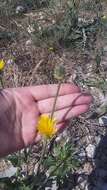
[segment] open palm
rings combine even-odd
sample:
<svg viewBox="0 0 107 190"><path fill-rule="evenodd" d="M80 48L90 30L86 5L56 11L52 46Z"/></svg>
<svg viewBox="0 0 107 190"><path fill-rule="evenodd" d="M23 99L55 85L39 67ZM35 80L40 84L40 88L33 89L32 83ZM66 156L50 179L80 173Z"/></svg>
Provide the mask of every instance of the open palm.
<svg viewBox="0 0 107 190"><path fill-rule="evenodd" d="M57 89L57 85L40 85L42 86L29 87L10 89L4 90L4 94L8 94L7 99L8 103L9 102L11 101L14 106L13 110L12 117L14 121L14 132L13 136L17 136L19 145L18 143L17 148L18 149L22 148L31 144L38 140L39 135L36 129L38 118L41 114L51 114L53 104ZM92 101L92 97L89 95L81 92L80 90L77 86L68 84L63 84L61 87L55 110L54 116L57 120L57 126L58 128L65 127L64 125L65 121L69 119L69 118L76 117L85 112L89 109L89 105ZM17 145L17 140L16 143Z"/></svg>

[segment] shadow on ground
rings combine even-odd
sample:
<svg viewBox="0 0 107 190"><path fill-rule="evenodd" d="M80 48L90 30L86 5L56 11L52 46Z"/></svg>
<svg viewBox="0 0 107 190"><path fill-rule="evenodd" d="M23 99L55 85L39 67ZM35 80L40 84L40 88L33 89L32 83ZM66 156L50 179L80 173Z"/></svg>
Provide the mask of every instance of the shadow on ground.
<svg viewBox="0 0 107 190"><path fill-rule="evenodd" d="M95 165L95 169L92 172L88 178L88 190L107 190L107 130L105 136L102 136L100 141L96 149L95 154L94 161Z"/></svg>

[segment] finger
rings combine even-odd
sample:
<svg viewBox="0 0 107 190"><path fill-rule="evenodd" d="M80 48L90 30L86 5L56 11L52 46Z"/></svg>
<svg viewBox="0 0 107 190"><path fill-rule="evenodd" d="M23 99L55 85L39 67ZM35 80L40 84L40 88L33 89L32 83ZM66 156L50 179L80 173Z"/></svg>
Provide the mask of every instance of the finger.
<svg viewBox="0 0 107 190"><path fill-rule="evenodd" d="M42 85L34 87L28 87L28 88L30 91L32 95L36 100L40 100L52 97L54 97L56 94L58 86L57 84L52 84L54 85ZM80 92L80 88L74 85L68 84L62 84L59 92L60 97L62 95L66 95L68 94Z"/></svg>
<svg viewBox="0 0 107 190"><path fill-rule="evenodd" d="M90 106L85 104L83 105L74 106L73 108L67 108L54 112L54 118L59 122L57 123L61 122L65 122L64 121L69 119L72 118L79 116L79 115L84 113L88 111L89 107Z"/></svg>
<svg viewBox="0 0 107 190"><path fill-rule="evenodd" d="M35 143L37 143L41 140L42 136L38 133L35 139Z"/></svg>
<svg viewBox="0 0 107 190"><path fill-rule="evenodd" d="M57 127L58 131L62 131L65 127L65 122L60 122L62 123L57 124L56 129Z"/></svg>
<svg viewBox="0 0 107 190"><path fill-rule="evenodd" d="M90 95L88 95L84 93L83 94L81 93L76 93L74 94L70 94L63 96L59 96L57 99L56 105L55 109L56 111L62 109L73 106L85 104L90 104L92 101L92 96ZM40 113L44 113L51 112L52 110L52 109L54 102L54 98L49 98L44 100L38 101L38 108L40 112Z"/></svg>

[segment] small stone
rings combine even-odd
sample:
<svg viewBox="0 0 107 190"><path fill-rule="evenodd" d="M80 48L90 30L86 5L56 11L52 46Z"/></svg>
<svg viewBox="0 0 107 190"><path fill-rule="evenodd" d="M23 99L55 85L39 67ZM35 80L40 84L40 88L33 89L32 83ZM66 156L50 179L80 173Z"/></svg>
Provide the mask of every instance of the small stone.
<svg viewBox="0 0 107 190"><path fill-rule="evenodd" d="M74 72L75 73L71 73L73 74L68 78L67 82L72 83L76 80L77 76L78 75Z"/></svg>
<svg viewBox="0 0 107 190"><path fill-rule="evenodd" d="M42 14L40 17L41 21L44 17Z"/></svg>
<svg viewBox="0 0 107 190"><path fill-rule="evenodd" d="M39 12L39 16L42 16L42 12Z"/></svg>
<svg viewBox="0 0 107 190"><path fill-rule="evenodd" d="M86 148L87 157L90 158L94 158L95 148L96 148L95 145L89 144Z"/></svg>
<svg viewBox="0 0 107 190"><path fill-rule="evenodd" d="M57 22L54 20L52 20L52 24L55 24Z"/></svg>
<svg viewBox="0 0 107 190"><path fill-rule="evenodd" d="M12 65L14 61L12 60L14 59L9 59L8 61L7 59L7 64L11 65L11 63Z"/></svg>
<svg viewBox="0 0 107 190"><path fill-rule="evenodd" d="M84 161L86 158L86 154L84 150L85 149L81 149L77 157L80 161Z"/></svg>
<svg viewBox="0 0 107 190"><path fill-rule="evenodd" d="M103 116L99 118L99 122L100 126L107 126L107 115L106 115L104 116Z"/></svg>
<svg viewBox="0 0 107 190"><path fill-rule="evenodd" d="M20 5L16 7L16 14L24 13L25 9L23 6Z"/></svg>
<svg viewBox="0 0 107 190"><path fill-rule="evenodd" d="M78 178L77 182L80 184L81 183L84 181L83 176L80 175Z"/></svg>
<svg viewBox="0 0 107 190"><path fill-rule="evenodd" d="M26 43L27 47L28 46L32 44L32 41L31 40L27 40Z"/></svg>
<svg viewBox="0 0 107 190"><path fill-rule="evenodd" d="M42 27L40 25L38 29L39 29L40 32L42 29Z"/></svg>
<svg viewBox="0 0 107 190"><path fill-rule="evenodd" d="M56 139L56 141L57 143L61 141L62 137L60 134Z"/></svg>
<svg viewBox="0 0 107 190"><path fill-rule="evenodd" d="M79 185L80 189L83 190L88 190L87 185L87 180L83 180Z"/></svg>
<svg viewBox="0 0 107 190"><path fill-rule="evenodd" d="M51 190L57 190L58 188L56 180L53 180L53 181L52 185Z"/></svg>
<svg viewBox="0 0 107 190"><path fill-rule="evenodd" d="M93 170L93 168L91 164L89 163L91 162L86 162L84 165L83 170L85 174L90 175Z"/></svg>
<svg viewBox="0 0 107 190"><path fill-rule="evenodd" d="M33 26L31 25L29 25L27 29L28 33L30 34L34 32L35 30Z"/></svg>
<svg viewBox="0 0 107 190"><path fill-rule="evenodd" d="M3 171L0 172L0 178L7 178L8 177L9 178L13 176L14 176L17 171L17 167L12 166L8 168Z"/></svg>

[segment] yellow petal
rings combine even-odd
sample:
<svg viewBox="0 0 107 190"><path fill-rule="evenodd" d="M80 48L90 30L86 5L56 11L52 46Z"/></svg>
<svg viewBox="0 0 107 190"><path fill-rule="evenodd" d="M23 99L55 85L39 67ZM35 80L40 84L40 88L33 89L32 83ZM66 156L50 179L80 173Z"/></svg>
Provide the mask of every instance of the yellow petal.
<svg viewBox="0 0 107 190"><path fill-rule="evenodd" d="M0 62L0 71L2 71L4 69L5 65L5 63L3 59L1 59Z"/></svg>
<svg viewBox="0 0 107 190"><path fill-rule="evenodd" d="M49 118L51 117L47 115L41 115L39 119L37 128L39 132L39 133L47 138L51 138L55 135L57 131L56 125L56 121L53 117L53 119Z"/></svg>

